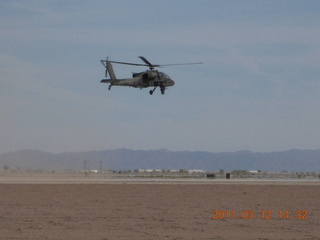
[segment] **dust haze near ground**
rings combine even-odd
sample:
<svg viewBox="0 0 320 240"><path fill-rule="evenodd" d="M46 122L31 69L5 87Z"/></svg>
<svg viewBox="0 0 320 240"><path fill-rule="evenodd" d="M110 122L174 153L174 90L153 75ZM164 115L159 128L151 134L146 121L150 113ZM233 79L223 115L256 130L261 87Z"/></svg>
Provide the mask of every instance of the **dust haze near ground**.
<svg viewBox="0 0 320 240"><path fill-rule="evenodd" d="M165 180L153 179L131 180L127 179L101 179L67 176L63 178L57 176L49 178L44 176L30 177L28 181L27 175L21 178L17 177L0 176L0 225L1 239L97 239L101 240L112 239L317 239L320 234L320 194L319 189L320 181L302 181L294 180L290 181L260 180L255 181L245 180L215 180L169 179ZM225 216L220 219L212 219L214 210L234 212L234 218ZM288 211L289 217L280 218L279 211ZM306 219L302 218L296 211L306 211ZM256 214L253 219L246 218L250 212ZM262 212L271 214L272 219L267 219Z"/></svg>

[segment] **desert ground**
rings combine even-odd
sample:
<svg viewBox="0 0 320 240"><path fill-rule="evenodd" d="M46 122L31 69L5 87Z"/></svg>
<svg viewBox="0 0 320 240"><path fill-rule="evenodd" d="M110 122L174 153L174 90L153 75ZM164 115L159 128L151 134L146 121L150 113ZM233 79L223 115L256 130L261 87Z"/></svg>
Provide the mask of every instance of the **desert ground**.
<svg viewBox="0 0 320 240"><path fill-rule="evenodd" d="M275 181L195 180L149 180L111 179L69 178L60 177L52 178L28 178L28 176L13 178L6 176L0 176L0 239L53 239L95 240L124 239L260 239L320 239L320 181Z"/></svg>

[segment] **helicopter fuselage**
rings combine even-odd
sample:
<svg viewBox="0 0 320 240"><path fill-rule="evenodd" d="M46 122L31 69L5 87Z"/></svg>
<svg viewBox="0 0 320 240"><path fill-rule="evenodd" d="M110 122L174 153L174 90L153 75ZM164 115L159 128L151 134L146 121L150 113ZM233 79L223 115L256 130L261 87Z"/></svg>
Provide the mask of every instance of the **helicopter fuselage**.
<svg viewBox="0 0 320 240"><path fill-rule="evenodd" d="M131 84L133 83L132 87L141 88L160 86L166 87L173 86L175 83L168 75L162 72L155 71L151 70L148 70L143 72L137 73L133 73L133 78L128 81L130 85Z"/></svg>

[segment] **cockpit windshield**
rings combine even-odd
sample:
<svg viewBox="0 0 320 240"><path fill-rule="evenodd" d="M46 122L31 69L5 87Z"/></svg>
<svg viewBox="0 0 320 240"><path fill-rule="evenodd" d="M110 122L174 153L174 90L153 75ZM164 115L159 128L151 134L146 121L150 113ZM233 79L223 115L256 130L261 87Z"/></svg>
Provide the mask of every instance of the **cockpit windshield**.
<svg viewBox="0 0 320 240"><path fill-rule="evenodd" d="M160 75L166 78L170 79L170 77L166 74L162 72L159 72Z"/></svg>

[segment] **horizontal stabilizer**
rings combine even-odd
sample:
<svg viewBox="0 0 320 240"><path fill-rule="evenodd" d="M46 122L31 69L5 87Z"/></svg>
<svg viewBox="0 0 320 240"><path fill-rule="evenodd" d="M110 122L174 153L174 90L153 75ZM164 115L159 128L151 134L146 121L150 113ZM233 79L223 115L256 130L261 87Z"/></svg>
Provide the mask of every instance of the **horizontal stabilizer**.
<svg viewBox="0 0 320 240"><path fill-rule="evenodd" d="M102 83L110 83L114 80L108 79L103 79L99 82Z"/></svg>

